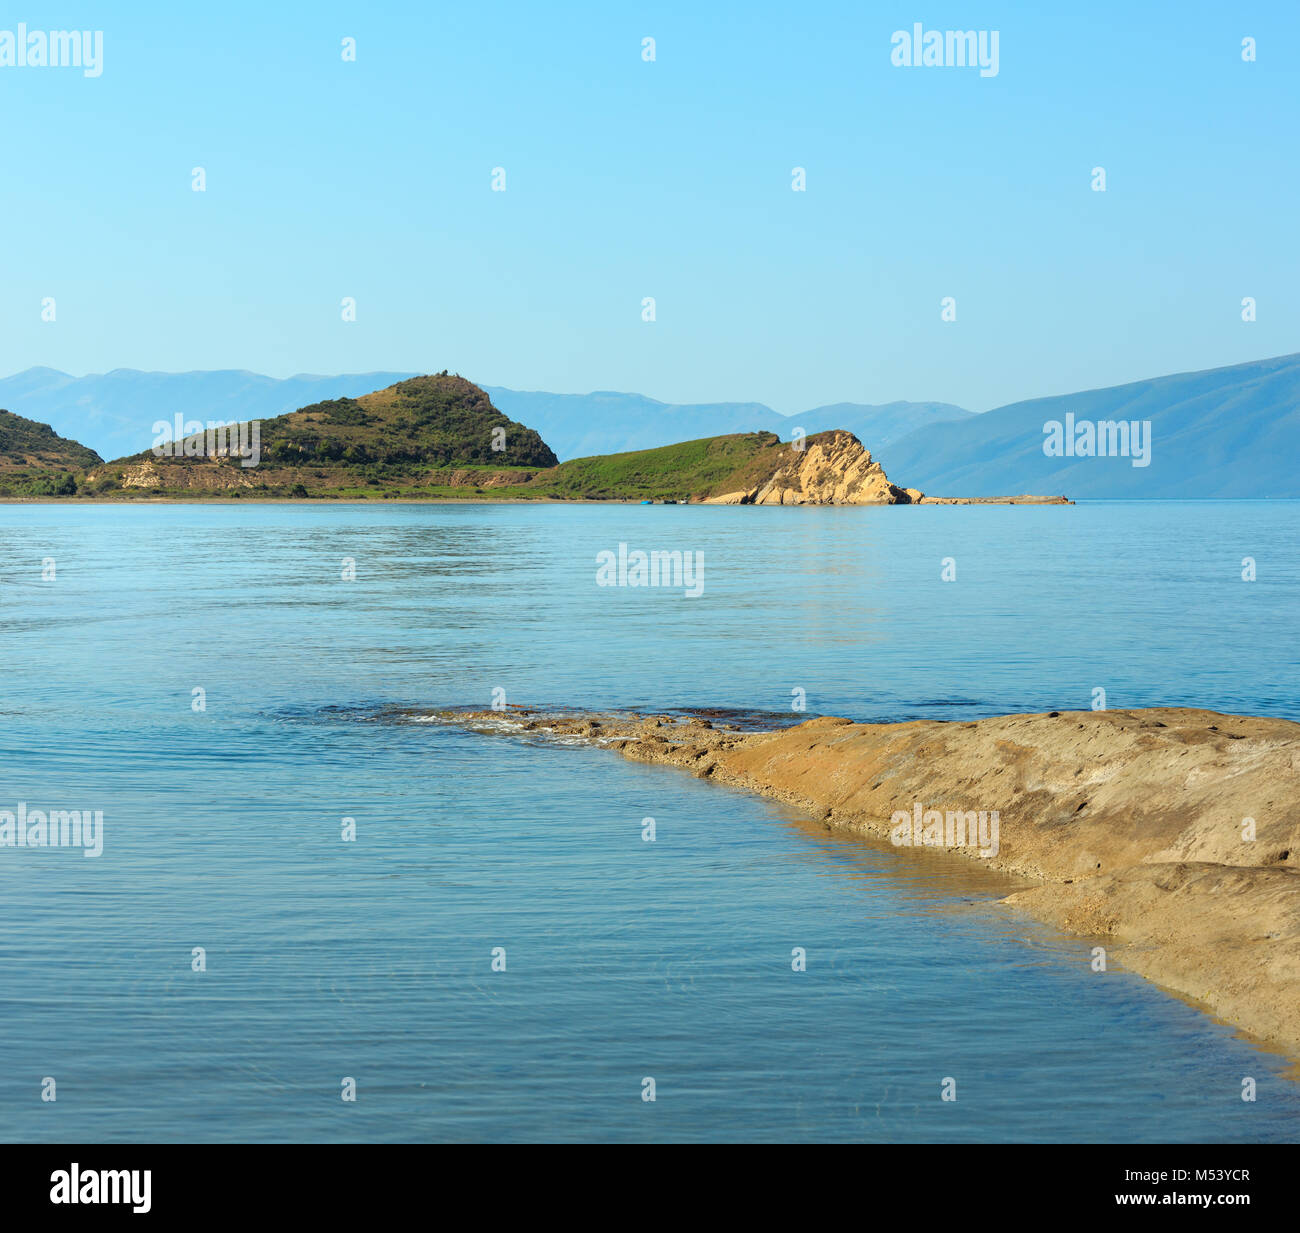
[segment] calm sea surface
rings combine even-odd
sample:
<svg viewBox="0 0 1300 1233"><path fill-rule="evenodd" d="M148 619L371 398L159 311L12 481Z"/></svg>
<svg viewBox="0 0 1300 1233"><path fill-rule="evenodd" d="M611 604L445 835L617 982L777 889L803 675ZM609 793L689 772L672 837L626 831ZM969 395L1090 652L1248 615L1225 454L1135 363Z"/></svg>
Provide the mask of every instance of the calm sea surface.
<svg viewBox="0 0 1300 1233"><path fill-rule="evenodd" d="M1299 719L1300 503L1102 503L1048 508L760 509L618 506L230 505L220 507L0 505L0 809L102 809L104 854L0 847L0 1140L1267 1140L1300 1138L1300 1091L1277 1058L1122 969L1090 971L1090 939L1067 937L993 903L1009 883L957 858L922 859L834 836L769 802L595 750L480 736L416 719L436 707L509 703L663 710L716 706L786 715L802 689L808 712L882 721L1088 707L1101 687L1111 708L1180 704ZM703 591L596 586L596 553L618 547L703 553ZM1259 1083L1254 1104L1239 1097L1244 1076Z"/></svg>

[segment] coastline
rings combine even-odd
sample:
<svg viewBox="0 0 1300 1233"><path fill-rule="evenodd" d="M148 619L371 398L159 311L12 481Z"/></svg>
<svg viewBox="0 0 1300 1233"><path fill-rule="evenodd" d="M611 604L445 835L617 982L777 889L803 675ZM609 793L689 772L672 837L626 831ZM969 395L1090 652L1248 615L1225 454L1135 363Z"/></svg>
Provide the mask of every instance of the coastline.
<svg viewBox="0 0 1300 1233"><path fill-rule="evenodd" d="M374 506L407 504L430 505L626 505L633 506L645 504L702 507L718 506L723 503L702 500L646 501L633 497L619 498L491 497L403 496L390 498L320 497L233 497L220 493L201 497L151 496L84 497L73 496L0 497L0 505L48 504L53 505L138 505L176 504L233 507L243 505L351 505ZM911 503L897 503L899 508L925 505L1028 505L1043 506L1074 505L1077 501L1061 496L1020 495L988 498L925 498ZM784 505L779 508L895 508L885 503L804 502Z"/></svg>
<svg viewBox="0 0 1300 1233"><path fill-rule="evenodd" d="M1300 725L1288 720L1234 716L1182 708L1012 715L980 720L863 724L826 716L774 731L745 731L696 716L565 715L512 707L509 712L445 711L436 718L484 733L530 735L609 748L635 761L664 764L782 801L829 828L898 843L898 835L920 838L920 828L900 827L901 814L997 814L995 844L949 843L952 827L930 850L968 857L1031 883L1000 901L1075 934L1108 939L1107 957L1300 1063L1300 780Z"/></svg>

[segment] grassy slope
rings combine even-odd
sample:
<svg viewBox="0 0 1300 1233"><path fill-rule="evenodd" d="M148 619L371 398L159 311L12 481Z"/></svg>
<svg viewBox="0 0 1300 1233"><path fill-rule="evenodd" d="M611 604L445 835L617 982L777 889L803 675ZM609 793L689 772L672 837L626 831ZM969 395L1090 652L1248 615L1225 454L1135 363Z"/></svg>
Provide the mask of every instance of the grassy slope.
<svg viewBox="0 0 1300 1233"><path fill-rule="evenodd" d="M0 468L37 466L83 468L95 465L101 461L95 452L77 442L60 437L49 426L0 409Z"/></svg>
<svg viewBox="0 0 1300 1233"><path fill-rule="evenodd" d="M684 500L748 487L771 471L771 459L779 447L777 436L765 432L707 438L654 449L572 460L540 471L519 469L517 483L502 482L509 472L502 468L481 467L484 477L493 476L498 481L490 485L450 484L451 468L426 474L423 482L392 483L381 486L350 486L329 492L340 499L411 498L526 501L533 500ZM475 468L454 468L462 474Z"/></svg>
<svg viewBox="0 0 1300 1233"><path fill-rule="evenodd" d="M60 437L49 426L0 409L0 495L25 496L71 495L79 475L100 462L98 454L76 442Z"/></svg>
<svg viewBox="0 0 1300 1233"><path fill-rule="evenodd" d="M578 499L637 499L680 500L739 489L771 469L770 459L779 444L776 434L761 432L700 439L648 450L571 460L540 473L525 486L531 496Z"/></svg>

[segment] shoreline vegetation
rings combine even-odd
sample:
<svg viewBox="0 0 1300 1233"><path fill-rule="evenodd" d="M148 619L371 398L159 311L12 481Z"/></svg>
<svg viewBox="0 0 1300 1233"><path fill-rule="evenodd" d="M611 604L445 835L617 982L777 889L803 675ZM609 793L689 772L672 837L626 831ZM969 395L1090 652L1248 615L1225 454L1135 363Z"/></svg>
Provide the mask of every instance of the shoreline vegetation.
<svg viewBox="0 0 1300 1233"><path fill-rule="evenodd" d="M612 502L651 504L817 505L966 504L1070 504L1064 496L936 497L891 482L878 462L851 431L836 428L783 443L775 432L761 431L703 438L651 449L560 461L535 430L513 421L493 406L486 392L465 379L446 373L406 380L362 397L330 400L263 421L204 427L177 414L174 434L165 420L153 448L106 464L85 447L57 436L48 426L0 411L0 500L227 502L233 500Z"/></svg>
<svg viewBox="0 0 1300 1233"><path fill-rule="evenodd" d="M1300 723L1179 708L1011 715L979 720L864 724L827 716L772 730L721 722L721 712L666 715L552 713L513 705L506 712L447 710L436 718L475 731L606 747L636 761L672 766L725 785L772 797L830 828L897 845L922 846L936 859L965 856L1028 883L1001 901L1076 935L1094 939L1110 959L1194 1004L1294 1062L1300 1056Z"/></svg>

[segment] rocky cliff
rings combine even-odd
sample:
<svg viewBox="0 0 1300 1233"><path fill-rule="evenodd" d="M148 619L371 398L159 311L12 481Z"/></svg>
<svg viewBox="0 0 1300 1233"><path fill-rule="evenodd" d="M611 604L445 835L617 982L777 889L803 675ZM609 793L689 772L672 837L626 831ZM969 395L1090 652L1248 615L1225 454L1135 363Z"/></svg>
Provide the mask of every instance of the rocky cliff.
<svg viewBox="0 0 1300 1233"><path fill-rule="evenodd" d="M791 505L814 504L860 505L869 504L908 504L920 501L923 494L916 489L904 489L890 482L881 466L853 434L844 430L832 430L781 447L772 458L773 470L745 487L705 498L705 503L721 504Z"/></svg>

